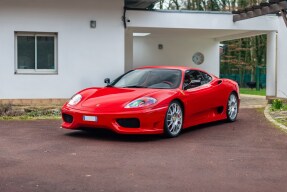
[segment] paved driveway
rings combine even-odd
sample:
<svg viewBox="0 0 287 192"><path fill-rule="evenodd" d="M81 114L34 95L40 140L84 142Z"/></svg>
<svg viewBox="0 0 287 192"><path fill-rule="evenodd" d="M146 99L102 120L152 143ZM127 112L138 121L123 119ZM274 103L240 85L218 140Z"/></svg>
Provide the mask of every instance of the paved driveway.
<svg viewBox="0 0 287 192"><path fill-rule="evenodd" d="M185 132L176 139L164 139L159 136L124 136L113 134L109 132L96 132L92 134L79 131L70 131L59 129L59 121L0 121L0 192L15 192L22 191L26 192L37 191L43 192L48 191L54 192L63 191L99 192L130 191L166 192L171 191L210 191L214 192L233 191L254 191L267 192L274 191L278 192L287 190L287 135L274 127L255 109L242 109L238 119L235 123L215 123L196 127Z"/></svg>

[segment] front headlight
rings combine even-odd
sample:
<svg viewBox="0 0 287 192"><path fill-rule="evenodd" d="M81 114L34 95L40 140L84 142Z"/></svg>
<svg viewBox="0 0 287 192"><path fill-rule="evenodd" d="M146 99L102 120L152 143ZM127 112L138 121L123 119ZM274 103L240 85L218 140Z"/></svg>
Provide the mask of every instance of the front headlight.
<svg viewBox="0 0 287 192"><path fill-rule="evenodd" d="M68 103L68 104L73 106L77 104L81 101L82 97L80 94L76 94L76 95L72 97Z"/></svg>
<svg viewBox="0 0 287 192"><path fill-rule="evenodd" d="M131 102L124 107L127 108L134 108L145 107L156 103L158 101L154 98L150 97L143 97L138 99L137 99Z"/></svg>

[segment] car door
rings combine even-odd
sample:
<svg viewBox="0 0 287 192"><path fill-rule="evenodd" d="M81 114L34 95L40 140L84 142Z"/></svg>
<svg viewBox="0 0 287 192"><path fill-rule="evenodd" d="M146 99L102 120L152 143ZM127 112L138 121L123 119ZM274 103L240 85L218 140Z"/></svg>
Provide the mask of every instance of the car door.
<svg viewBox="0 0 287 192"><path fill-rule="evenodd" d="M215 105L213 100L215 96L216 92L213 90L213 86L211 84L212 80L213 80L211 76L198 70L190 70L185 73L184 82L184 88L183 86L184 91L186 107L185 120L186 121L188 125L193 124L198 124L195 122L200 122L202 121L209 116L211 108Z"/></svg>

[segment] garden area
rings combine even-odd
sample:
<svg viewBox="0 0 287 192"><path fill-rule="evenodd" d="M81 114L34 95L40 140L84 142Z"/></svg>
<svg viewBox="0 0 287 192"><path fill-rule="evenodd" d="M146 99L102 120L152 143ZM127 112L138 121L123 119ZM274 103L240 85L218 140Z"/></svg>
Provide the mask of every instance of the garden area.
<svg viewBox="0 0 287 192"><path fill-rule="evenodd" d="M273 100L271 105L269 109L269 113L272 118L279 123L283 124L283 125L287 126L287 100L276 99L274 100Z"/></svg>

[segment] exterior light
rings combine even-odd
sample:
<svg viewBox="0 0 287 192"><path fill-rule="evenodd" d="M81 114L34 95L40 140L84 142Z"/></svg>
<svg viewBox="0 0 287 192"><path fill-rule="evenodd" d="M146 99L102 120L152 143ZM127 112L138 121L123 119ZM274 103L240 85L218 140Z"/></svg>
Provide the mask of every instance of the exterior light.
<svg viewBox="0 0 287 192"><path fill-rule="evenodd" d="M91 20L90 23L90 28L96 28L96 21L95 20Z"/></svg>

